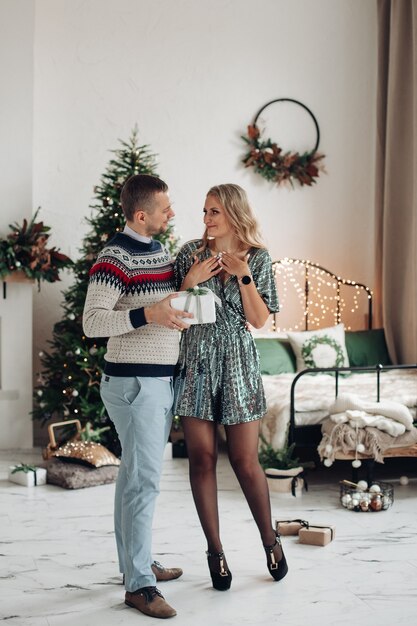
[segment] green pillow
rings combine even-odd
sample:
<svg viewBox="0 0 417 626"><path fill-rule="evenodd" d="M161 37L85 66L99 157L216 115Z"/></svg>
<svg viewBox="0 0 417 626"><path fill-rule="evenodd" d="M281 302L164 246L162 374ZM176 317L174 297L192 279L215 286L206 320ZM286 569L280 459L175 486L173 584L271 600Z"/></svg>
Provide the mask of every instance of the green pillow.
<svg viewBox="0 0 417 626"><path fill-rule="evenodd" d="M386 343L383 329L372 329L374 330L356 331L347 331L345 337L346 347L349 359L350 366L366 366L379 364L384 365L388 365L392 364L389 355Z"/></svg>
<svg viewBox="0 0 417 626"><path fill-rule="evenodd" d="M288 340L284 338L257 338L255 342L259 355L261 374L272 375L286 373L296 373L296 367L295 356Z"/></svg>

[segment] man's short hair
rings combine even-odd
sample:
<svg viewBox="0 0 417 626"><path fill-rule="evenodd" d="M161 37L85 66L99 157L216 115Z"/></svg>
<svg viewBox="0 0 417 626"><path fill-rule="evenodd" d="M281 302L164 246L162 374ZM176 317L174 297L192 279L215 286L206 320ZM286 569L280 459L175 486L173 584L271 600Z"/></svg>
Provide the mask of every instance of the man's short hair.
<svg viewBox="0 0 417 626"><path fill-rule="evenodd" d="M168 186L164 181L155 176L143 174L138 174L130 177L125 183L121 192L121 203L123 212L127 221L133 221L135 213L140 210L150 213L153 211L153 203L154 195L161 192L168 192Z"/></svg>

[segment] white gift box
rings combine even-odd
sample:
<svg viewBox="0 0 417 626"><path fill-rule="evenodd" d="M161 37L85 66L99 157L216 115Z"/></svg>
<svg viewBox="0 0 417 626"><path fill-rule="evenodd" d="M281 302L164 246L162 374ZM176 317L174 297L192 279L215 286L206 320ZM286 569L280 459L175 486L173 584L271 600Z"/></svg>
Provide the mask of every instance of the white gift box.
<svg viewBox="0 0 417 626"><path fill-rule="evenodd" d="M190 291L179 292L179 295L171 300L171 306L177 310L190 312L195 316L192 318L182 318L186 324L197 324L214 323L216 319L215 303L221 306L221 301L211 290L198 287Z"/></svg>
<svg viewBox="0 0 417 626"><path fill-rule="evenodd" d="M20 470L13 473L16 467L19 467L19 465L15 465L13 466L9 466L9 470L8 477L9 481L25 486L30 487L35 486L35 472L29 469L26 473L24 470ZM35 467L36 475L36 486L44 485L46 484L47 470L43 468Z"/></svg>

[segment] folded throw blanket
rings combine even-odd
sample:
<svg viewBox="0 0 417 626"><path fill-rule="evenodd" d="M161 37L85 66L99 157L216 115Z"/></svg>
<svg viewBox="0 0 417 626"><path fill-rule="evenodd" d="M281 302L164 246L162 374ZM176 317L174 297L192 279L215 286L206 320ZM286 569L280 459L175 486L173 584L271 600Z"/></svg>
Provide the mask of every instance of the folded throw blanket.
<svg viewBox="0 0 417 626"><path fill-rule="evenodd" d="M413 419L410 411L408 407L398 402L383 399L379 402L374 402L361 398L354 394L350 393L343 393L338 396L334 402L329 408L330 415L343 413L347 411L361 411L373 415L389 418L404 425L406 430L411 430L413 427Z"/></svg>
<svg viewBox="0 0 417 626"><path fill-rule="evenodd" d="M358 410L346 410L345 412L330 415L330 419L337 424L344 423L348 423L353 428L364 428L370 426L386 432L390 435L394 437L404 434L406 427L401 423L382 415L374 415Z"/></svg>
<svg viewBox="0 0 417 626"><path fill-rule="evenodd" d="M322 423L322 439L318 447L318 452L322 461L326 458L333 461L338 452L345 454L354 452L358 444L363 444L365 448L363 454L373 457L378 462L383 463L384 454L387 449L392 448L398 448L411 446L417 443L417 428L413 427L411 431L407 431L402 435L394 437L385 432L372 427L358 428L353 428L347 423L342 423L336 424L329 418Z"/></svg>

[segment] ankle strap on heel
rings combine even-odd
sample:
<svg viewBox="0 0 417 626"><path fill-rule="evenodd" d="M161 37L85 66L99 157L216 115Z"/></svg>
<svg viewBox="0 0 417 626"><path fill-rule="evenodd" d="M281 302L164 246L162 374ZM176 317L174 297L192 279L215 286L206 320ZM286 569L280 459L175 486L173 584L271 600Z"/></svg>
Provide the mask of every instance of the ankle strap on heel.
<svg viewBox="0 0 417 626"><path fill-rule="evenodd" d="M225 558L224 557L224 553L223 551L219 552L216 553L216 552L213 553L208 550L206 552L206 556L209 557Z"/></svg>
<svg viewBox="0 0 417 626"><path fill-rule="evenodd" d="M220 572L219 570L219 575L223 577L227 577L229 574L226 570L224 566L224 553L223 551L218 553L211 553L211 552L207 550L206 552L206 556L209 557L219 558L219 566Z"/></svg>
<svg viewBox="0 0 417 626"><path fill-rule="evenodd" d="M276 534L275 540L273 544L268 546L263 546L265 550L271 552L277 544L281 546L282 545L281 542L280 535L281 534L277 533Z"/></svg>
<svg viewBox="0 0 417 626"><path fill-rule="evenodd" d="M281 545L280 535L276 534L275 540L274 544L267 546L264 545L265 552L267 553L267 556L270 561L268 565L270 570L274 570L278 569L278 563L275 558L274 549L276 545Z"/></svg>

